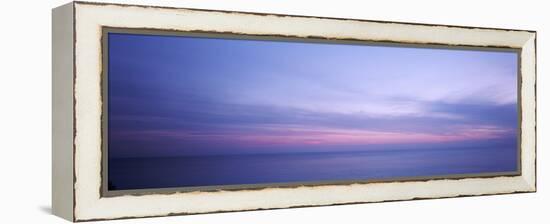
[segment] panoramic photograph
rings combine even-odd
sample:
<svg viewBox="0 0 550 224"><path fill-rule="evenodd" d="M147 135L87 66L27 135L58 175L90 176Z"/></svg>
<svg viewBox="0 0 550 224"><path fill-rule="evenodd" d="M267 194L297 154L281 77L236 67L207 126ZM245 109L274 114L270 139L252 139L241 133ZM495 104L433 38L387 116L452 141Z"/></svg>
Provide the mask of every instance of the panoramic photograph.
<svg viewBox="0 0 550 224"><path fill-rule="evenodd" d="M518 133L518 52L510 50L363 44L320 41L311 42L280 39L247 39L227 37L173 35L164 33L152 34L109 32L107 36L107 104L105 132L107 136L107 171L108 191L198 187L221 189L233 187L270 186L379 181L457 177L511 175L519 172Z"/></svg>

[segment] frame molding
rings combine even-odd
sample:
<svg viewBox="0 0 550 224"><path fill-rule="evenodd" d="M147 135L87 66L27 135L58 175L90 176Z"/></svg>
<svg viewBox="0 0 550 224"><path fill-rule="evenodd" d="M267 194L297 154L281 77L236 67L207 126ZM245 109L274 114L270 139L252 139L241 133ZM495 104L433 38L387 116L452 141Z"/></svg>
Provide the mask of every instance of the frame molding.
<svg viewBox="0 0 550 224"><path fill-rule="evenodd" d="M80 221L189 214L314 206L468 196L530 192L536 192L536 49L536 31L531 31L373 21L361 20L248 13L130 5L74 2L62 7L71 10L72 15L53 10L54 17L64 15L73 23L71 28L61 31L55 28L61 21L54 20L54 66L57 59L61 60L70 51L74 61L66 60L53 70L54 85L71 91L74 105L62 107L55 103L68 95L64 93L54 93L54 117L70 112L74 115L74 122L69 132L59 132L56 128L62 121L54 119L54 161L63 165L54 165L53 208L55 214L73 221ZM210 32L240 35L283 36L295 38L315 38L336 40L474 47L490 47L520 49L520 100L521 176L475 177L455 179L417 180L402 182L367 183L356 183L345 185L331 185L287 187L272 187L260 189L180 192L169 194L156 193L140 195L122 195L110 197L101 194L102 140L101 126L102 122L102 33L104 27L143 29L157 29L190 32ZM73 207L67 208L67 201L61 202L56 200L67 195L66 189L74 189L74 196L69 197ZM71 33L73 38L64 42L64 48L56 48L55 41ZM56 136L68 140L72 144L57 145ZM74 77L74 83L61 82L63 77ZM59 167L72 166L70 176ZM55 160L70 157L71 161Z"/></svg>

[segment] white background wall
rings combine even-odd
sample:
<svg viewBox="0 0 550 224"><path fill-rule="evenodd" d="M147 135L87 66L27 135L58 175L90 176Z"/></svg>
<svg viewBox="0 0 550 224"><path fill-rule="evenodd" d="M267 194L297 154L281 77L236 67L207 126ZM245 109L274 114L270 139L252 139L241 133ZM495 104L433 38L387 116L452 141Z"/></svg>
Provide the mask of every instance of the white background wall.
<svg viewBox="0 0 550 224"><path fill-rule="evenodd" d="M550 60L550 12L544 1L519 0L513 1L481 1L477 0L443 1L402 0L352 1L345 0L331 1L306 1L302 0L256 1L235 0L225 1L206 0L200 1L149 1L125 0L118 3L150 4L170 6L317 16L340 17L377 20L525 29L538 31L538 128L538 193L524 194L415 201L293 209L140 219L110 221L110 223L350 223L382 222L391 223L539 223L550 220L550 188L548 188L550 163L547 150L550 143L546 137L550 132L550 104L545 96L550 94L548 73ZM64 220L51 215L50 197L51 183L51 139L51 8L68 2L64 0L45 0L26 1L2 1L0 8L0 148L0 223L64 223Z"/></svg>

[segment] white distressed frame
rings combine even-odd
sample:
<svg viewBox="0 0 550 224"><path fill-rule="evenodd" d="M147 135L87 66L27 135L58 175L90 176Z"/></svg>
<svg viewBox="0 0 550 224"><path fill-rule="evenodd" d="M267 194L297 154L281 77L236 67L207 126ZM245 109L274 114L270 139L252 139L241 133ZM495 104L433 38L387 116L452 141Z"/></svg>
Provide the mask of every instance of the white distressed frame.
<svg viewBox="0 0 550 224"><path fill-rule="evenodd" d="M74 110L74 194L72 215L69 219L76 221L185 214L327 205L338 204L451 197L536 191L536 113L535 86L536 74L535 43L536 33L532 31L508 30L397 23L324 18L273 15L152 7L85 3L75 2L72 6L74 10ZM452 179L322 186L303 186L295 188L271 188L256 190L175 193L171 194L127 195L112 197L101 197L101 115L102 111L101 94L102 61L101 57L101 36L103 26L110 27L162 29L180 31L197 31L226 32L259 35L284 35L294 37L314 36L327 38L398 42L472 46L488 46L521 48L521 129L521 176Z"/></svg>

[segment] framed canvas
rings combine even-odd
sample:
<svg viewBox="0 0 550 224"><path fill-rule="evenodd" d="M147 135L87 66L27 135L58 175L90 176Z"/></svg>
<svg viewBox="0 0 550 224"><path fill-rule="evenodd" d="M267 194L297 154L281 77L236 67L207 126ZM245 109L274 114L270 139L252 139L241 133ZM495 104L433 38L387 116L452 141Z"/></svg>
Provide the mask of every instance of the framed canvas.
<svg viewBox="0 0 550 224"><path fill-rule="evenodd" d="M531 192L536 192L536 31L282 15L115 4L73 2L53 9L53 174L52 201L54 214L72 221L81 221L332 205Z"/></svg>

